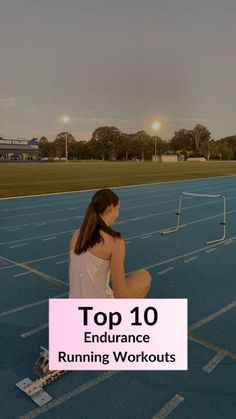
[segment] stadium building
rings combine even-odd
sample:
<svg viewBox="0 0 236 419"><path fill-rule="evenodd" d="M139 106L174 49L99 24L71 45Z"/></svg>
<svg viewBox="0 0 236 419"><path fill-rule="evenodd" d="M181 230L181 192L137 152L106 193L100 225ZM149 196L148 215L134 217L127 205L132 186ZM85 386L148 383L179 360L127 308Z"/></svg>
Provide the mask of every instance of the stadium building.
<svg viewBox="0 0 236 419"><path fill-rule="evenodd" d="M29 140L13 139L6 139L0 138L0 160L9 161L20 161L39 160L41 159L41 155L40 151L38 147L38 139L34 138Z"/></svg>

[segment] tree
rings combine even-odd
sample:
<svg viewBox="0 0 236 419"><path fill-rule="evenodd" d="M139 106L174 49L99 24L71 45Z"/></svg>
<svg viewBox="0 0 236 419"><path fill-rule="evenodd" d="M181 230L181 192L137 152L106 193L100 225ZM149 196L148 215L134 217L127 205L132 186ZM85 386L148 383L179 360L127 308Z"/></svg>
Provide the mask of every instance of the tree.
<svg viewBox="0 0 236 419"><path fill-rule="evenodd" d="M39 141L39 146L44 146L42 145L48 144L48 139L44 136L42 136Z"/></svg>
<svg viewBox="0 0 236 419"><path fill-rule="evenodd" d="M91 157L91 151L89 147L89 143L86 141L77 141L79 142L74 142L76 143L72 145L71 156L72 160L74 158L77 160L81 160L90 159Z"/></svg>
<svg viewBox="0 0 236 419"><path fill-rule="evenodd" d="M195 155L205 155L207 151L207 143L209 142L211 135L210 131L207 128L200 124L197 124L194 128L194 129L189 131L193 149Z"/></svg>
<svg viewBox="0 0 236 419"><path fill-rule="evenodd" d="M236 136L229 136L231 137L226 137L219 140L219 149L221 158L227 160L236 159Z"/></svg>
<svg viewBox="0 0 236 419"><path fill-rule="evenodd" d="M206 154L207 160L210 160L212 158L216 159L219 158L219 147L218 142L217 142L212 139L207 143L207 156Z"/></svg>
<svg viewBox="0 0 236 419"><path fill-rule="evenodd" d="M152 137L142 130L135 133L130 134L122 133L121 138L122 138L121 145L119 151L118 157L126 160L135 158L144 159L151 159L154 152L155 137ZM157 136L157 148L162 150L165 146L162 140Z"/></svg>
<svg viewBox="0 0 236 419"><path fill-rule="evenodd" d="M189 131L185 129L181 129L181 130L175 132L175 134L170 141L169 144L171 150L178 152L178 154L188 154L186 153L192 150L190 131L189 133Z"/></svg>
<svg viewBox="0 0 236 419"><path fill-rule="evenodd" d="M47 138L43 136L42 136L39 141L38 147L41 152L42 157L47 157L49 158L53 157L54 146L53 143L49 142Z"/></svg>
<svg viewBox="0 0 236 419"><path fill-rule="evenodd" d="M187 155L194 155L198 156L202 155L207 157L208 153L208 148L207 146L211 136L210 132L207 128L200 124L197 124L192 130L182 129L176 132L175 133L174 137L170 140L169 144L172 149L180 154L183 153Z"/></svg>
<svg viewBox="0 0 236 419"><path fill-rule="evenodd" d="M94 157L98 157L104 159L108 158L116 161L117 154L121 146L122 140L122 133L115 127L111 127L105 126L97 128L93 133L92 137L89 143L91 151Z"/></svg>
<svg viewBox="0 0 236 419"><path fill-rule="evenodd" d="M168 150L168 143L163 141L160 137L154 136L155 137L151 137L152 142L152 146L153 154L155 153L155 140L156 142L156 146L157 154L160 156Z"/></svg>
<svg viewBox="0 0 236 419"><path fill-rule="evenodd" d="M61 157L66 157L65 147L66 141L66 134L67 136L68 156L70 159L71 155L71 150L72 146L76 141L72 134L71 134L68 132L63 132L59 133L54 141L55 152L55 156L53 157L63 158Z"/></svg>

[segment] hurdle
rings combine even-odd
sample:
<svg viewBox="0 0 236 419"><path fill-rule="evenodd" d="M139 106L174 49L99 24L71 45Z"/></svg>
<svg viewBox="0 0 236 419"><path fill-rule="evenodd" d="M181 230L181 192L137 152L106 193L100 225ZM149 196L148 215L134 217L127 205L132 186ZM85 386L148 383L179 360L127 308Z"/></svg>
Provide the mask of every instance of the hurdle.
<svg viewBox="0 0 236 419"><path fill-rule="evenodd" d="M221 223L219 224L223 226L223 233L221 237L217 239L205 242L208 244L219 242L225 240L226 236L226 199L224 195L222 194L202 194L187 192L183 192L181 193L180 194L179 205L178 209L176 213L177 218L177 222L175 227L171 227L167 229L161 231L161 234L164 235L176 232L181 228L180 221L181 216L182 206L183 197L186 196L192 197L207 198L218 198L222 200L223 200L223 219Z"/></svg>

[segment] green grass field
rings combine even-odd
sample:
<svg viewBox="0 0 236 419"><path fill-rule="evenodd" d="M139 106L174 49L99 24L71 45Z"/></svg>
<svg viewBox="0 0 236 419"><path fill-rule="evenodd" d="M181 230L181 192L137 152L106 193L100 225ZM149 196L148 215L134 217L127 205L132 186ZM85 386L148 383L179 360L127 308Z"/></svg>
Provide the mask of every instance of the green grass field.
<svg viewBox="0 0 236 419"><path fill-rule="evenodd" d="M128 162L90 162L72 162L60 164L56 163L0 163L0 197L6 197L49 193L71 191L138 184L150 183L219 176L236 175L236 162L189 162L167 163L158 163L146 162L142 163Z"/></svg>

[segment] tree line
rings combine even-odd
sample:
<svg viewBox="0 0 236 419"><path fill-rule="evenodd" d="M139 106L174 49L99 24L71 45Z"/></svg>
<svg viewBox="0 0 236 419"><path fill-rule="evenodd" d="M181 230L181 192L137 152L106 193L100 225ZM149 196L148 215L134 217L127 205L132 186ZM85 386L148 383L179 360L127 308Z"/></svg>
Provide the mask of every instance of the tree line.
<svg viewBox="0 0 236 419"><path fill-rule="evenodd" d="M173 137L169 141L164 141L158 136L152 136L143 131L131 134L121 132L118 128L105 126L97 128L93 133L90 141L76 141L72 134L68 132L63 132L59 133L53 142L49 142L47 138L41 137L39 141L39 148L43 157L52 158L65 158L65 143L67 137L68 153L68 158L72 160L87 159L118 160L132 160L136 159L145 160L151 160L156 148L157 154L176 154L185 158L192 157L204 157L207 159L232 160L236 160L236 135L217 140L211 139L211 134L207 127L197 124L192 130L182 129L175 132Z"/></svg>

